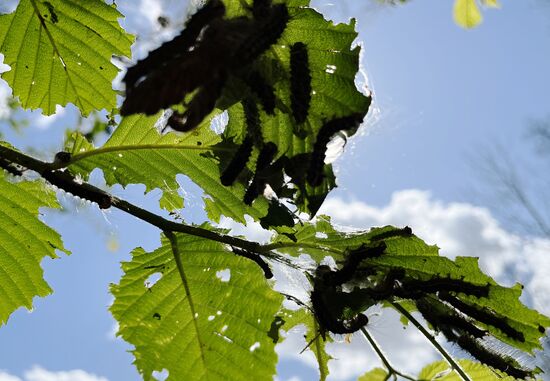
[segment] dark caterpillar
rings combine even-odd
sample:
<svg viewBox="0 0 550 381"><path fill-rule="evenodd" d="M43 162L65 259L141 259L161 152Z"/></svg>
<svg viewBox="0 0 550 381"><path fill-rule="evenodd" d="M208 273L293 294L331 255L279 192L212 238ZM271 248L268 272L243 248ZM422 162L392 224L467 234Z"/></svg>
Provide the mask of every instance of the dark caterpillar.
<svg viewBox="0 0 550 381"><path fill-rule="evenodd" d="M163 44L158 48L150 52L147 57L140 61L134 66L129 68L123 80L126 86L126 93L130 94L140 78L147 75L154 70L168 61L179 58L186 53L195 44L200 32L213 20L225 16L225 5L219 0L210 0L190 18L186 24L185 29L177 36L173 39Z"/></svg>
<svg viewBox="0 0 550 381"><path fill-rule="evenodd" d="M274 112L276 100L275 91L272 85L266 82L265 78L256 70L252 70L245 74L244 79L245 82L256 96L257 96L264 110L267 114L274 115Z"/></svg>
<svg viewBox="0 0 550 381"><path fill-rule="evenodd" d="M341 269L330 273L325 276L325 282L332 286L339 286L351 280L356 272L358 266L364 259L380 257L384 253L386 246L384 242L382 242L375 245L371 245L363 244L357 248L348 250L345 261Z"/></svg>
<svg viewBox="0 0 550 381"><path fill-rule="evenodd" d="M414 302L418 310L422 315L426 321L430 323L434 329L442 332L448 340L455 341L458 336L464 333L466 333L474 337L480 338L486 336L487 332L474 325L472 321L468 318L460 315L455 311L441 302L434 299L420 298Z"/></svg>
<svg viewBox="0 0 550 381"><path fill-rule="evenodd" d="M503 353L496 352L485 346L478 339L466 334L464 334L459 336L455 342L462 348L468 352L478 360L483 363L503 372L517 379L526 379L534 376L534 370L525 369L512 357Z"/></svg>
<svg viewBox="0 0 550 381"><path fill-rule="evenodd" d="M290 74L291 96L291 108L293 116L296 122L300 124L306 121L309 112L311 97L311 76L309 66L309 62L307 46L301 42L297 42L290 47Z"/></svg>
<svg viewBox="0 0 550 381"><path fill-rule="evenodd" d="M238 176L242 171L245 167L251 155L253 147L253 143L251 137L247 136L239 147L228 166L222 173L220 177L220 181L224 186L228 186L232 185Z"/></svg>
<svg viewBox="0 0 550 381"><path fill-rule="evenodd" d="M214 108L217 100L221 94L225 81L225 76L220 76L215 78L200 88L198 92L187 106L187 110L182 114L174 112L168 121L168 125L176 131L185 132L189 131L197 127L202 121Z"/></svg>
<svg viewBox="0 0 550 381"><path fill-rule="evenodd" d="M384 240L390 238L399 237L403 237L407 238L413 236L412 229L407 226L401 229L394 229L369 236L369 240L373 241L378 240Z"/></svg>
<svg viewBox="0 0 550 381"><path fill-rule="evenodd" d="M504 334L513 339L521 342L525 342L525 338L523 333L515 329L508 324L506 317L499 316L494 312L484 307L476 307L469 304L452 295L448 292L440 292L438 297L463 313L483 323L496 328L503 332Z"/></svg>
<svg viewBox="0 0 550 381"><path fill-rule="evenodd" d="M358 113L352 115L340 118L337 118L325 123L318 132L311 156L306 178L308 183L313 186L320 186L324 177L323 171L326 154L327 145L335 134L342 131L356 128L362 121L363 115Z"/></svg>
<svg viewBox="0 0 550 381"><path fill-rule="evenodd" d="M268 142L261 149L257 160L255 174L246 191L243 200L245 204L249 205L264 191L266 184L266 180L263 173L270 165L277 153L277 147L273 142Z"/></svg>
<svg viewBox="0 0 550 381"><path fill-rule="evenodd" d="M285 4L277 4L268 8L263 11L264 15L259 18L255 18L251 28L251 32L236 48L233 57L232 68L238 68L251 62L264 52L270 47L277 42L285 29L289 19L288 9Z"/></svg>
<svg viewBox="0 0 550 381"><path fill-rule="evenodd" d="M325 331L329 331L338 334L346 334L355 332L367 324L369 320L364 314L360 313L349 319L342 319L342 316L337 316L329 300L337 298L341 292L334 287L326 283L327 276L332 272L328 266L321 265L317 268L313 284L313 289L310 295L313 312L320 326L321 333L325 339Z"/></svg>
<svg viewBox="0 0 550 381"><path fill-rule="evenodd" d="M247 98L242 101L245 118L247 131L247 136L251 136L252 140L257 147L261 147L263 144L263 138L260 121L260 117L257 106L255 102L249 98Z"/></svg>
<svg viewBox="0 0 550 381"><path fill-rule="evenodd" d="M400 294L405 297L412 298L420 297L424 294L433 294L443 291L460 292L468 295L472 295L478 297L487 297L489 292L489 285L477 285L460 280L453 279L449 277L445 278L436 276L428 280L408 280L403 282Z"/></svg>

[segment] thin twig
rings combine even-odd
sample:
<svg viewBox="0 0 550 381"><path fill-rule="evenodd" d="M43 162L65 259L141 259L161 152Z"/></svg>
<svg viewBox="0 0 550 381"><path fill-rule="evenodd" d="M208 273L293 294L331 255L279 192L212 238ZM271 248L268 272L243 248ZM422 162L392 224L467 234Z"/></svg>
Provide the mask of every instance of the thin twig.
<svg viewBox="0 0 550 381"><path fill-rule="evenodd" d="M408 380L415 381L417 380L415 378L397 371L391 364L384 354L380 347L374 338L370 334L365 327L361 327L361 331L365 337L379 357L388 371L388 375L387 379L393 375L397 375L402 377Z"/></svg>
<svg viewBox="0 0 550 381"><path fill-rule="evenodd" d="M464 381L472 381L462 368L452 357L436 340L422 325L419 321L415 318L402 306L398 303L394 302L390 302L394 308L395 308L413 324L430 342L447 361L450 365L459 375Z"/></svg>

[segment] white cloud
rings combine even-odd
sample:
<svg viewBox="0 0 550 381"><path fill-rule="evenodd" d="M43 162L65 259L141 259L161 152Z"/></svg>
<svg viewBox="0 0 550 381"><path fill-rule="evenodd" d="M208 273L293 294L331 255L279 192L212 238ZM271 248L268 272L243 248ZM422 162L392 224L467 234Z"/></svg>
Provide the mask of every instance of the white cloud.
<svg viewBox="0 0 550 381"><path fill-rule="evenodd" d="M7 373L3 371L0 371L0 381L108 381L107 378L97 376L86 372L82 370L74 370L53 372L45 369L39 366L35 366L24 373L24 378L22 379L16 376Z"/></svg>
<svg viewBox="0 0 550 381"><path fill-rule="evenodd" d="M25 381L108 381L106 378L97 376L93 374L88 373L82 370L76 370L53 372L49 371L38 366L34 366L31 370L25 372Z"/></svg>
<svg viewBox="0 0 550 381"><path fill-rule="evenodd" d="M18 377L14 376L4 372L5 371L0 371L0 381L23 381Z"/></svg>
<svg viewBox="0 0 550 381"><path fill-rule="evenodd" d="M11 94L11 91L8 85L4 81L0 80L0 120L9 117L11 111L8 105L8 100ZM0 64L0 74L2 71L2 64Z"/></svg>

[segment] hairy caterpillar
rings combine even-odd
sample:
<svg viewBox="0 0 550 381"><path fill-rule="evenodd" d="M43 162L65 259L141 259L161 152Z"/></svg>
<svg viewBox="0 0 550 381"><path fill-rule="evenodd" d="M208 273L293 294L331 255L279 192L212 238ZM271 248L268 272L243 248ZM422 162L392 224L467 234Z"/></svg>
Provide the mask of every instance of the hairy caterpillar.
<svg viewBox="0 0 550 381"><path fill-rule="evenodd" d="M371 245L363 244L357 248L347 250L347 255L344 263L341 269L337 270L337 271L326 274L326 282L331 285L338 286L351 280L356 272L358 265L365 259L379 257L384 253L386 246L384 242L382 242L376 245Z"/></svg>
<svg viewBox="0 0 550 381"><path fill-rule="evenodd" d="M244 140L233 157L230 163L226 169L222 173L220 177L220 181L224 186L228 186L232 185L235 180L245 167L251 155L253 147L253 142L250 136L246 136Z"/></svg>
<svg viewBox="0 0 550 381"><path fill-rule="evenodd" d="M503 332L504 334L513 339L521 342L525 342L525 338L523 333L515 329L508 324L506 317L499 316L494 312L485 307L477 307L469 304L452 295L448 292L439 292L439 298L448 303L456 309L480 322L496 328Z"/></svg>
<svg viewBox="0 0 550 381"><path fill-rule="evenodd" d="M213 109L222 91L225 81L225 76L220 76L215 78L200 88L187 107L187 109L183 114L175 113L169 118L168 123L173 129L182 132L190 131L199 125L202 121Z"/></svg>
<svg viewBox="0 0 550 381"><path fill-rule="evenodd" d="M243 200L246 205L251 205L254 200L264 191L266 185L266 181L265 177L263 173L270 165L274 158L277 152L277 147L273 142L268 142L261 149L257 160L255 174L246 191Z"/></svg>
<svg viewBox="0 0 550 381"><path fill-rule="evenodd" d="M247 130L247 135L251 137L255 145L259 147L263 146L263 139L260 122L260 116L255 102L249 98L247 98L242 101L245 118Z"/></svg>
<svg viewBox="0 0 550 381"><path fill-rule="evenodd" d="M232 67L236 68L251 62L264 52L277 41L284 31L289 20L288 10L285 4L276 4L263 11L263 16L259 18L254 19L251 27L251 31L235 50L233 57Z"/></svg>
<svg viewBox="0 0 550 381"><path fill-rule="evenodd" d="M327 145L334 135L339 132L357 127L361 122L363 118L362 114L357 113L345 117L337 118L325 123L318 132L311 156L309 167L307 173L307 180L310 185L315 186L319 186L322 182L324 177L323 170Z"/></svg>
<svg viewBox="0 0 550 381"><path fill-rule="evenodd" d="M407 238L413 236L412 229L407 226L401 229L394 229L369 236L369 240L373 241L378 240L384 240L390 238L399 237L403 237Z"/></svg>
<svg viewBox="0 0 550 381"><path fill-rule="evenodd" d="M307 118L309 110L311 98L311 76L309 66L309 62L307 46L301 42L297 42L290 47L290 74L291 96L291 108L294 119L299 124L305 122Z"/></svg>
<svg viewBox="0 0 550 381"><path fill-rule="evenodd" d="M245 74L243 79L252 91L258 98L264 110L268 114L273 115L275 107L276 100L275 93L273 86L266 82L265 78L256 70L252 70Z"/></svg>
<svg viewBox="0 0 550 381"><path fill-rule="evenodd" d="M341 315L341 311L335 311L330 302L332 300L336 300L341 292L331 285L327 284L326 280L328 274L333 273L328 266L322 265L317 268L313 283L313 289L310 296L313 312L321 328L321 333L325 339L324 332L328 331L338 334L346 334L355 332L368 323L368 317L361 313L356 314L355 316L349 319L343 319Z"/></svg>
<svg viewBox="0 0 550 381"><path fill-rule="evenodd" d="M483 286L477 285L460 280L453 279L449 277L445 278L436 276L428 280L416 280L418 279L408 280L403 282L401 294L410 298L420 297L424 293L431 294L443 291L461 292L467 295L472 295L478 297L487 297L489 292L489 284Z"/></svg>
<svg viewBox="0 0 550 381"><path fill-rule="evenodd" d="M203 28L209 24L212 20L225 16L225 5L219 0L210 0L189 19L181 33L173 39L163 44L158 48L150 52L147 57L140 61L132 67L128 68L127 72L123 80L126 86L126 91L129 95L140 78L147 75L152 71L163 65L168 61L180 58L192 48Z"/></svg>
<svg viewBox="0 0 550 381"><path fill-rule="evenodd" d="M481 341L467 334L461 334L455 341L459 346L468 352L478 360L483 363L503 372L517 379L525 379L533 377L534 370L523 369L520 364L512 357L503 353L496 352L482 344Z"/></svg>

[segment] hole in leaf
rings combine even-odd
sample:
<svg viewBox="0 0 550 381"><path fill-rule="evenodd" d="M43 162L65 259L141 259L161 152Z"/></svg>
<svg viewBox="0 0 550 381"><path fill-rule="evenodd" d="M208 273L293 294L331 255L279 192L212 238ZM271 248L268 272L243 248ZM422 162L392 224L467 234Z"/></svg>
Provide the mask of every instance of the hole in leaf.
<svg viewBox="0 0 550 381"><path fill-rule="evenodd" d="M249 350L251 351L249 352L253 352L260 347L260 343L259 342L255 342L250 348Z"/></svg>
<svg viewBox="0 0 550 381"><path fill-rule="evenodd" d="M211 315L208 317L208 321L211 321L215 319L215 316L214 315Z"/></svg>
<svg viewBox="0 0 550 381"><path fill-rule="evenodd" d="M319 239L324 239L328 238L328 235L326 233L320 232L316 232L315 237Z"/></svg>
<svg viewBox="0 0 550 381"><path fill-rule="evenodd" d="M153 371L152 374L153 378L158 381L164 381L168 378L169 374L168 370L166 369L161 370L163 371Z"/></svg>
<svg viewBox="0 0 550 381"><path fill-rule="evenodd" d="M224 270L223 270L216 272L216 277L222 281L223 282L229 282L229 281L231 277L231 273L230 269L226 269Z"/></svg>
<svg viewBox="0 0 550 381"><path fill-rule="evenodd" d="M216 335L222 338L226 341L230 343L233 343L233 340L226 336L217 332L214 332Z"/></svg>
<svg viewBox="0 0 550 381"><path fill-rule="evenodd" d="M159 272L157 272L152 274L145 280L144 284L146 288L151 288L162 278L162 274Z"/></svg>

